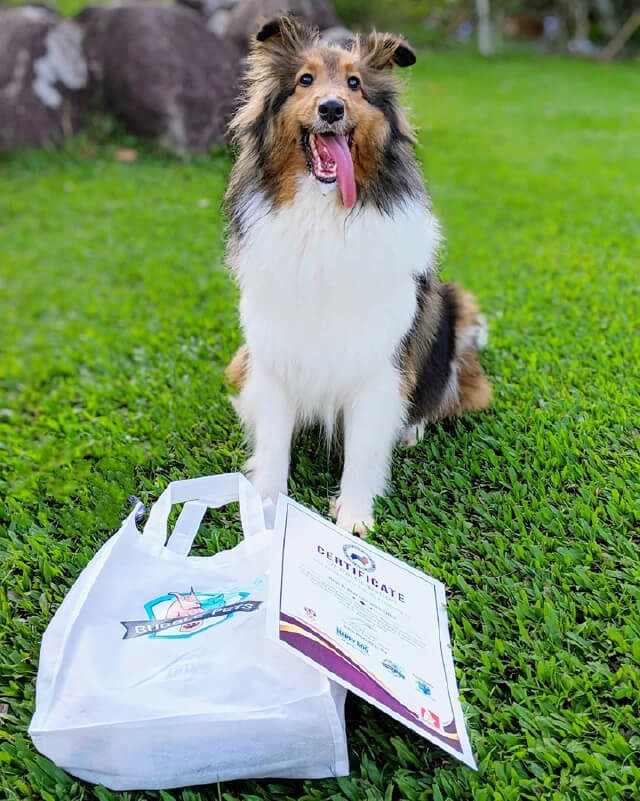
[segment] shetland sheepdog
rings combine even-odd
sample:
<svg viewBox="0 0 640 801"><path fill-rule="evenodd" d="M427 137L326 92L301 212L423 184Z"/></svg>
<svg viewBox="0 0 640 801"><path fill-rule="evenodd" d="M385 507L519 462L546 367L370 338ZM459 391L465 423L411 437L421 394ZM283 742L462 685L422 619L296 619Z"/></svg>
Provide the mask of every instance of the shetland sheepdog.
<svg viewBox="0 0 640 801"><path fill-rule="evenodd" d="M240 318L245 341L226 371L229 379L240 391L235 404L254 446L248 468L253 482L262 495L273 499L287 488L291 440L298 426L318 420L332 433L337 420L344 437L344 466L335 511L338 526L363 535L373 527L373 498L385 490L394 444L399 440L414 442L423 432L425 422L487 407L492 393L476 353L486 340L486 327L472 296L453 284L439 282L436 269L440 232L414 151L414 134L400 105L394 69L411 66L417 58L405 39L377 32L338 44L324 44L318 33L289 15L264 23L252 42L244 91L230 128L238 153L224 201L229 221L227 260L240 286Z"/></svg>

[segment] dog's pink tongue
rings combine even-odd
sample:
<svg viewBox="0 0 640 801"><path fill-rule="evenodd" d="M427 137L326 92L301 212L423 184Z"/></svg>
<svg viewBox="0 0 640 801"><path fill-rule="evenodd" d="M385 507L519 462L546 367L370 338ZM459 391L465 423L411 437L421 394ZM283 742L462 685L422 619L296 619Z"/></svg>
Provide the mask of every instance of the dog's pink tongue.
<svg viewBox="0 0 640 801"><path fill-rule="evenodd" d="M316 141L320 143L321 148L325 148L336 165L338 183L342 197L343 205L347 208L351 208L356 202L356 187L353 162L346 136L331 135L327 136L316 134Z"/></svg>

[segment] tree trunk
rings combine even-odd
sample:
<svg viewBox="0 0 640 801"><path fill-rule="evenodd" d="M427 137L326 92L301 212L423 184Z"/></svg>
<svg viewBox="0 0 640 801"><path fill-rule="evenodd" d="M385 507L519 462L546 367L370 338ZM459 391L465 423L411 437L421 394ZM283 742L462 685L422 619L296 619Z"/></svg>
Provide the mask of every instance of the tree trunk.
<svg viewBox="0 0 640 801"><path fill-rule="evenodd" d="M490 8L489 0L476 0L476 7L478 30L478 48L480 53L485 56L493 55L493 48L491 27Z"/></svg>
<svg viewBox="0 0 640 801"><path fill-rule="evenodd" d="M589 40L589 30L588 9L585 0L575 0L572 4L575 23L575 30L574 39L580 42Z"/></svg>
<svg viewBox="0 0 640 801"><path fill-rule="evenodd" d="M601 54L602 61L610 61L619 53L636 29L640 28L640 10L636 10L627 21L611 40Z"/></svg>
<svg viewBox="0 0 640 801"><path fill-rule="evenodd" d="M603 30L609 37L613 37L619 28L616 16L616 12L612 0L595 0L595 5L598 11Z"/></svg>

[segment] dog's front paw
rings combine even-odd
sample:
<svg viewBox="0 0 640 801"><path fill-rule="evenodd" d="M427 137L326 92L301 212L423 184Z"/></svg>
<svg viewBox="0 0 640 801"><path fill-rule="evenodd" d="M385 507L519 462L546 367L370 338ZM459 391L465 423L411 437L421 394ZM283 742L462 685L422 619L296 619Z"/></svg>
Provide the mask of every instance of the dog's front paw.
<svg viewBox="0 0 640 801"><path fill-rule="evenodd" d="M247 472L249 480L262 497L264 499L268 499L276 503L280 493L287 494L287 487L286 482L273 481L273 473L262 470L256 467L254 461L250 460L247 466Z"/></svg>
<svg viewBox="0 0 640 801"><path fill-rule="evenodd" d="M277 503L279 494L287 494L287 489L286 485L282 485L260 479L260 477L250 476L250 481L264 500L271 500L274 504Z"/></svg>
<svg viewBox="0 0 640 801"><path fill-rule="evenodd" d="M341 497L331 503L331 508L332 514L336 519L337 526L349 532L365 538L373 530L374 524L372 510L370 506L350 502Z"/></svg>

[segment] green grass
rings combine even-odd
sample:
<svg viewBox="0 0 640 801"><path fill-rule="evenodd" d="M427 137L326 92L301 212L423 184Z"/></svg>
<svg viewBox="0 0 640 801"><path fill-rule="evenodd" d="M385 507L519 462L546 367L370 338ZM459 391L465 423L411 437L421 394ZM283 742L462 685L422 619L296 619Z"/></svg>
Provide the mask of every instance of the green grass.
<svg viewBox="0 0 640 801"><path fill-rule="evenodd" d="M112 793L73 781L33 751L25 731L32 713L40 637L65 593L96 549L119 525L132 492L151 502L170 479L241 468L246 451L222 383L222 368L239 341L235 289L223 267L220 201L231 162L223 154L184 164L142 146L136 164L121 164L113 155L122 135L85 134L61 152L18 154L0 159L0 696L9 710L0 716L0 799L29 799L162 799L412 801L594 801L640 797L638 556L640 295L639 286L640 74L631 64L607 69L591 63L512 59L497 61L425 55L410 77L408 97L421 132L419 150L437 210L448 235L444 272L476 292L491 321L491 344L483 359L495 387L495 405L484 415L430 428L423 445L395 457L390 495L377 503L376 543L446 582L457 675L480 772L473 773L372 708L353 700L348 705L351 778L320 782L247 782L168 793ZM326 514L328 497L339 477L337 461L309 436L295 450L291 491L300 500ZM206 528L211 547L230 541L221 515Z"/></svg>

